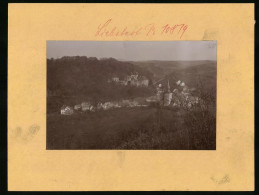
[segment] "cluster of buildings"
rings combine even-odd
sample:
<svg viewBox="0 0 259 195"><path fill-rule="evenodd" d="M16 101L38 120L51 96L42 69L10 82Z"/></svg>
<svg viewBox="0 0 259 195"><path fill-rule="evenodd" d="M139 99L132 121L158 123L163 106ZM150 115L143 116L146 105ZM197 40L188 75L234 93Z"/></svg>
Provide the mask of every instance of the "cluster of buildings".
<svg viewBox="0 0 259 195"><path fill-rule="evenodd" d="M125 85L125 86L130 85L140 87L147 87L149 84L149 80L144 76L142 76L137 73L133 74L127 76L122 80L119 79L119 77L113 77L113 78L108 80L108 82L113 82L118 84Z"/></svg>
<svg viewBox="0 0 259 195"><path fill-rule="evenodd" d="M192 108L195 104L198 104L200 100L201 99L192 95L192 92L195 91L195 88L190 89L184 82L180 81L180 80L176 82L177 88L175 88L172 92L171 90L169 81L168 79L167 86L165 87L161 84L157 85L156 91L156 95L150 97L145 100L148 102L156 102L160 104L162 106L183 107Z"/></svg>
<svg viewBox="0 0 259 195"><path fill-rule="evenodd" d="M189 88L185 83L180 80L176 82L176 88L171 91L169 79L165 88L162 84L158 84L156 88L156 95L146 98L146 104L140 103L138 101L132 100L112 101L103 103L99 103L95 106L88 102L83 102L72 107L64 105L61 109L61 115L71 115L75 112L88 112L86 111L94 112L98 110L106 110L114 108L131 107L146 107L150 103L154 102L159 103L160 106L173 107L180 107L191 108L200 102L201 100L200 98L192 95L192 92L196 90L195 88ZM121 81L117 78L113 78L114 83L115 82L135 81L129 84L138 86L141 84L137 84L137 82L141 83L141 80L138 80L138 76L134 75L128 76L125 81Z"/></svg>
<svg viewBox="0 0 259 195"><path fill-rule="evenodd" d="M145 107L149 105L145 104L141 104L137 101L133 100L123 100L121 101L113 101L102 103L98 103L97 106L92 105L90 102L83 102L80 104L75 105L74 107L63 105L61 109L61 114L64 115L71 115L75 113L76 112L94 112L100 110L108 110L114 108L133 107Z"/></svg>
<svg viewBox="0 0 259 195"><path fill-rule="evenodd" d="M158 84L156 88L156 94L153 96L147 98L146 101L151 103L152 102L156 102L160 104L162 106L169 106L171 104L173 96L173 92L172 94L170 87L169 80L168 81L167 88L163 88L165 87L161 84Z"/></svg>

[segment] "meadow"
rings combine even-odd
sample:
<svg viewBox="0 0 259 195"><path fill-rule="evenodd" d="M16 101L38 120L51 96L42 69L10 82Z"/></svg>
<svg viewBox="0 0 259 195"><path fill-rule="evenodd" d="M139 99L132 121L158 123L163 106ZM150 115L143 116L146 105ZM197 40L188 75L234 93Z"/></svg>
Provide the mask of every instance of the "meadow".
<svg viewBox="0 0 259 195"><path fill-rule="evenodd" d="M216 117L213 113L215 108L206 109L202 111L198 110L189 111L178 108L173 109L153 107L147 107L145 108L121 108L104 111L100 111L93 113L80 113L69 116L61 115L57 113L48 114L47 149L129 149L178 150L211 150L216 149Z"/></svg>

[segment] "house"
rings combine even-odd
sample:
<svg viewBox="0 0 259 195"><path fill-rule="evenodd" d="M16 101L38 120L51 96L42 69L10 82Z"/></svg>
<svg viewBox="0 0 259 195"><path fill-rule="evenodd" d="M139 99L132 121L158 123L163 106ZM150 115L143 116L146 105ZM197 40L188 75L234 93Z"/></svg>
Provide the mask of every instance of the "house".
<svg viewBox="0 0 259 195"><path fill-rule="evenodd" d="M74 112L73 108L69 106L63 105L61 108L61 115L72 115Z"/></svg>
<svg viewBox="0 0 259 195"><path fill-rule="evenodd" d="M185 83L183 82L179 85L183 87L185 86Z"/></svg>
<svg viewBox="0 0 259 195"><path fill-rule="evenodd" d="M96 111L96 108L95 107L91 105L89 109L89 111L94 112Z"/></svg>
<svg viewBox="0 0 259 195"><path fill-rule="evenodd" d="M178 85L182 82L179 80L175 83Z"/></svg>
<svg viewBox="0 0 259 195"><path fill-rule="evenodd" d="M114 106L112 102L106 102L102 104L102 108L105 110L107 110L113 108Z"/></svg>
<svg viewBox="0 0 259 195"><path fill-rule="evenodd" d="M113 76L112 81L117 82L119 82L119 77L114 77Z"/></svg>
<svg viewBox="0 0 259 195"><path fill-rule="evenodd" d="M84 112L89 110L90 112L91 108L91 104L88 102L82 102L81 105L82 112L83 110Z"/></svg>
<svg viewBox="0 0 259 195"><path fill-rule="evenodd" d="M146 98L146 102L158 102L159 101L157 96L153 96Z"/></svg>
<svg viewBox="0 0 259 195"><path fill-rule="evenodd" d="M102 110L103 109L103 105L100 101L97 105L97 110Z"/></svg>
<svg viewBox="0 0 259 195"><path fill-rule="evenodd" d="M149 80L147 79L143 76L141 76L137 83L137 86L142 86L147 87L149 84Z"/></svg>
<svg viewBox="0 0 259 195"><path fill-rule="evenodd" d="M77 111L81 109L81 105L79 104L74 106L74 110L78 110Z"/></svg>

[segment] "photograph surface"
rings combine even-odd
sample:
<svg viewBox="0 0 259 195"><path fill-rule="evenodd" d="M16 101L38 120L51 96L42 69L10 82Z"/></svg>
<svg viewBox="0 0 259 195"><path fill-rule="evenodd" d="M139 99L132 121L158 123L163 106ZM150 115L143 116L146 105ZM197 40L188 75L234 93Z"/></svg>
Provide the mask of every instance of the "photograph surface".
<svg viewBox="0 0 259 195"><path fill-rule="evenodd" d="M216 94L217 72L217 41L212 41L47 41L47 150L54 150L180 150L216 150Z"/></svg>

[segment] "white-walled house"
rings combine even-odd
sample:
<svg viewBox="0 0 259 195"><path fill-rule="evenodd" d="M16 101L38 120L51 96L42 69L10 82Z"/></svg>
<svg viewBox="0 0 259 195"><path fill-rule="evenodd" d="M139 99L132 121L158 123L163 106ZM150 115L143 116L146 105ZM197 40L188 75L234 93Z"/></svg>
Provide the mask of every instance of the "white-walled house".
<svg viewBox="0 0 259 195"><path fill-rule="evenodd" d="M74 112L73 108L69 106L63 105L61 108L61 115L72 115Z"/></svg>

